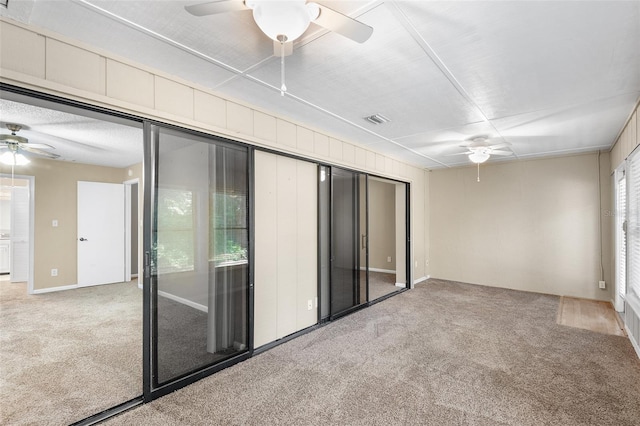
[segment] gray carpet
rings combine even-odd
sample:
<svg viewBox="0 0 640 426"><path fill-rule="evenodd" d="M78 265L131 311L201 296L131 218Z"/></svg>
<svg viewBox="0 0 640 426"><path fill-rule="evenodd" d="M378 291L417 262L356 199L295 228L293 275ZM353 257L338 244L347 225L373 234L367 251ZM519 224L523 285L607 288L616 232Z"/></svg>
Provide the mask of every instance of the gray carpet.
<svg viewBox="0 0 640 426"><path fill-rule="evenodd" d="M400 287L395 286L396 278L396 274L377 272L369 271L369 300L372 301L386 295L400 290ZM363 273L363 279L365 279Z"/></svg>
<svg viewBox="0 0 640 426"><path fill-rule="evenodd" d="M640 420L640 362L627 338L556 325L559 297L442 281L432 279L418 285L415 290L401 294L325 326L151 403L110 420L108 425L214 425L218 424L365 425L427 424L440 425L499 425L638 425Z"/></svg>
<svg viewBox="0 0 640 426"><path fill-rule="evenodd" d="M138 396L142 393L142 293L135 282L114 284L36 295L27 296L26 283L12 283L4 281L0 283L0 425L66 425Z"/></svg>

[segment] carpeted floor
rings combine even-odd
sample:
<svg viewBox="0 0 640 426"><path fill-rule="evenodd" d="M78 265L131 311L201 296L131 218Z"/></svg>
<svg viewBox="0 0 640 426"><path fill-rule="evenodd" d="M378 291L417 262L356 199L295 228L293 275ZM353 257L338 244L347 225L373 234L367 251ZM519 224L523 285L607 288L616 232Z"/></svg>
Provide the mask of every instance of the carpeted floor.
<svg viewBox="0 0 640 426"><path fill-rule="evenodd" d="M409 291L343 318L151 403L123 414L106 423L110 425L212 425L216 424L367 425L427 424L438 425L494 425L637 425L640 419L640 362L627 338L556 325L559 297L450 282L431 279Z"/></svg>
<svg viewBox="0 0 640 426"><path fill-rule="evenodd" d="M386 295L400 290L400 287L395 286L396 278L396 274L369 271L369 300L372 301Z"/></svg>
<svg viewBox="0 0 640 426"><path fill-rule="evenodd" d="M3 281L0 285L0 425L66 425L138 396L142 394L142 293L135 282L105 285L37 295L27 295L26 284Z"/></svg>

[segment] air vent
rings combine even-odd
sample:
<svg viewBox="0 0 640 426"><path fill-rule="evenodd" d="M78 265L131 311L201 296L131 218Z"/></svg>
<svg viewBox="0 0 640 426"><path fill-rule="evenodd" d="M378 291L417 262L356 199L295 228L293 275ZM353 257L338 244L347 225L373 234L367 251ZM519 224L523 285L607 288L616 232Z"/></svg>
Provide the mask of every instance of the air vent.
<svg viewBox="0 0 640 426"><path fill-rule="evenodd" d="M370 116L364 117L364 119L371 123L376 125L385 123L390 122L390 119L389 119L381 114L375 114Z"/></svg>

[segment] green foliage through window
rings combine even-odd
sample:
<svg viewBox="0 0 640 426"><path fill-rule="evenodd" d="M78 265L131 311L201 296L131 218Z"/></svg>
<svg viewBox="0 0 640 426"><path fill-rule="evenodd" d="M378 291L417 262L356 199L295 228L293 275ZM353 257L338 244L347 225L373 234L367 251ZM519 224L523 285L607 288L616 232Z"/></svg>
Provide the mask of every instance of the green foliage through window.
<svg viewBox="0 0 640 426"><path fill-rule="evenodd" d="M213 214L211 215L209 248L210 252L210 258L217 265L233 262L247 261L248 257L247 249L248 245L247 220L247 197L243 194L231 194L218 192L210 194L210 210Z"/></svg>
<svg viewBox="0 0 640 426"><path fill-rule="evenodd" d="M194 269L194 255L195 251L194 228L193 193L187 190L169 189L158 189L157 219L157 267L159 273L188 271Z"/></svg>

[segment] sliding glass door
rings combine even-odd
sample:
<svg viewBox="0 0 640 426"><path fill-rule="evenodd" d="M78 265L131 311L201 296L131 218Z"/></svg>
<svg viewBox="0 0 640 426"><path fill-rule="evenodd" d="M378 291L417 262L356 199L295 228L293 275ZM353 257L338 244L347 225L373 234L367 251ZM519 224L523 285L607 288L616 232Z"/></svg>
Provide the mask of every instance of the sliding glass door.
<svg viewBox="0 0 640 426"><path fill-rule="evenodd" d="M367 175L334 167L319 166L319 231L321 320L331 319L347 313L361 305L384 297L408 287L410 269L407 261L409 252L407 203L409 186L405 183Z"/></svg>
<svg viewBox="0 0 640 426"><path fill-rule="evenodd" d="M248 217L248 149L244 147L204 138L192 134L154 126L155 178L152 199L151 297L152 305L152 387L157 388L169 382L248 351L249 306Z"/></svg>
<svg viewBox="0 0 640 426"><path fill-rule="evenodd" d="M363 259L360 253L360 246L366 246L366 230L366 214L361 217L361 209L366 206L366 180L358 173L332 167L331 172L332 185L331 194L331 262L330 285L330 313L332 317L347 312L351 309L367 301L366 286L361 284L361 266L366 269L366 255Z"/></svg>

